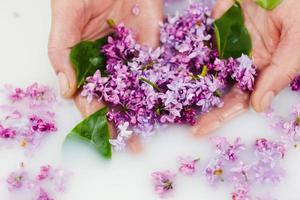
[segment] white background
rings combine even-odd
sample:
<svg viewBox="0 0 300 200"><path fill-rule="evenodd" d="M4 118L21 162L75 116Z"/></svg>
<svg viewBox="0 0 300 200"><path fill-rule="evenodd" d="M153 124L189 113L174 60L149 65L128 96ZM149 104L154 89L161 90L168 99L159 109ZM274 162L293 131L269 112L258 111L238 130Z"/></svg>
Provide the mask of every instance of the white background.
<svg viewBox="0 0 300 200"><path fill-rule="evenodd" d="M212 149L208 142L208 136L197 140L191 137L189 127L170 127L145 142L143 154L133 155L122 153L114 154L112 161L105 162L89 148L79 144L74 144L62 151L62 144L65 136L74 125L81 120L80 115L71 101L60 100L58 115L58 123L59 129L58 133L47 138L33 158L25 157L23 151L18 147L10 149L0 148L0 200L9 200L9 195L5 186L5 178L11 170L17 169L19 161L23 161L34 168L47 163L68 168L74 173L68 192L56 199L69 200L119 199L128 200L153 200L159 198L154 194L150 177L151 171L169 169L175 171L177 167L176 158L180 155L189 155L202 158L202 166L208 156L212 154ZM35 81L46 84L57 89L57 80L51 68L47 55L47 43L50 21L50 0L0 0L0 84L9 83L19 86L26 86ZM176 189L173 196L168 199L177 200L197 200L201 199L210 200L229 200L231 187L225 186L214 189L207 185L199 173L193 177L187 177L177 176ZM249 112L230 122L226 126L212 134L226 136L232 138L239 136L249 143L257 137L275 137L273 132L269 129L265 119L252 111ZM300 200L299 186L300 180L300 149L294 149L285 158L284 165L287 170L286 177L280 185L267 187L262 189L264 193L269 192L279 200ZM277 97L274 104L279 112L283 115L287 115L292 106L300 97L299 95L286 90ZM28 200L20 197L19 200Z"/></svg>

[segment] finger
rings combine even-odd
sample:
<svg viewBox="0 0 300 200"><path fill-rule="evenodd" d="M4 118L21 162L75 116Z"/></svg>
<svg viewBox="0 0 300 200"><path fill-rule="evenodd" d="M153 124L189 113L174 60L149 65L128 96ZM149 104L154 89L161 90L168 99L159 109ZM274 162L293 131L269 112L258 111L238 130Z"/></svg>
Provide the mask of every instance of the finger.
<svg viewBox="0 0 300 200"><path fill-rule="evenodd" d="M300 49L300 37L298 31L289 30L289 32L284 36L279 44L277 49L273 55L271 63L268 67L263 70L259 76L253 93L251 97L251 102L254 109L258 112L262 112L269 107L272 101L277 94L290 83L299 72L300 68L300 54L294 50Z"/></svg>
<svg viewBox="0 0 300 200"><path fill-rule="evenodd" d="M233 0L217 0L212 12L212 16L214 19L218 19L219 18L233 5L235 1Z"/></svg>
<svg viewBox="0 0 300 200"><path fill-rule="evenodd" d="M265 67L268 66L271 59L271 53L273 52L277 45L270 45L270 49L266 44L273 44L273 41L277 41L276 40L273 35L280 35L275 32L273 26L267 26L263 24L259 26L262 31L257 30L257 23L253 23L253 19L254 21L256 16L257 17L262 19L266 18L265 13L266 12L256 12L253 10L257 9L257 5L254 2L250 3L246 3L242 4L242 7L245 20L245 26L246 26L248 30L250 35L253 48L252 49L252 56L255 66L260 70ZM267 34L268 42L265 42L265 39L261 36L261 32L265 33ZM257 13L254 17L252 13ZM265 24L265 20L260 20L263 21ZM272 32L269 30L273 30Z"/></svg>
<svg viewBox="0 0 300 200"><path fill-rule="evenodd" d="M136 136L138 135L133 135L132 137L128 139L127 144L131 152L136 153L136 154L141 153L142 149L141 140L140 142L140 137Z"/></svg>
<svg viewBox="0 0 300 200"><path fill-rule="evenodd" d="M58 77L59 81L61 94L65 97L71 97L75 94L76 90L76 78L75 73L69 59L70 51L71 47L72 47L81 40L80 22L81 22L80 18L82 18L81 14L80 5L76 2L80 1L73 1L71 5L68 0L52 0L51 6L52 10L52 16L51 29L49 39L48 50L49 58Z"/></svg>
<svg viewBox="0 0 300 200"><path fill-rule="evenodd" d="M93 101L89 103L86 98L86 97L81 96L78 92L78 95L77 93L74 99L75 103L75 104L79 110L83 118L85 118L89 116L100 109L106 106L105 105L103 102L98 102L97 100L93 100Z"/></svg>
<svg viewBox="0 0 300 200"><path fill-rule="evenodd" d="M240 90L236 85L229 93L225 95L224 100L224 106L220 108L216 108L202 116L200 118L196 125L192 128L192 132L195 137L199 137L201 136L212 132L219 128L226 122L241 114L247 110L249 106L249 94Z"/></svg>
<svg viewBox="0 0 300 200"><path fill-rule="evenodd" d="M129 22L131 27L132 25L133 30L137 35L137 41L142 44L145 45L152 47L155 47L159 45L159 35L160 37L159 31L160 27L159 25L160 23L163 19L163 4L161 0L152 0L150 1L145 1L145 3L141 4L140 5L140 13L137 19L130 22Z"/></svg>
<svg viewBox="0 0 300 200"><path fill-rule="evenodd" d="M90 104L85 97L83 97L79 94L77 94L74 99L76 107L77 107L81 114L83 118L85 118L89 116L97 111L102 108L106 106L105 105L103 102L99 102L95 100L93 100ZM111 123L109 123L109 130L111 138L115 138L116 136L116 131L114 125Z"/></svg>

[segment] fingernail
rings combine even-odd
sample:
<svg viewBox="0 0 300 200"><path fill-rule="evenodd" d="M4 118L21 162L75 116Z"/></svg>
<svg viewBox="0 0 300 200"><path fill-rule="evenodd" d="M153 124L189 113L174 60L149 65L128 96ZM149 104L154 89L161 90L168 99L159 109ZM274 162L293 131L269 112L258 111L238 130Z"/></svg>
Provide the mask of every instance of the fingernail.
<svg viewBox="0 0 300 200"><path fill-rule="evenodd" d="M272 91L268 91L263 97L261 101L261 110L264 111L270 106L275 96L275 93Z"/></svg>
<svg viewBox="0 0 300 200"><path fill-rule="evenodd" d="M65 96L68 92L70 88L68 79L67 78L65 74L66 73L60 72L58 74L59 85L60 87L60 92L62 96Z"/></svg>

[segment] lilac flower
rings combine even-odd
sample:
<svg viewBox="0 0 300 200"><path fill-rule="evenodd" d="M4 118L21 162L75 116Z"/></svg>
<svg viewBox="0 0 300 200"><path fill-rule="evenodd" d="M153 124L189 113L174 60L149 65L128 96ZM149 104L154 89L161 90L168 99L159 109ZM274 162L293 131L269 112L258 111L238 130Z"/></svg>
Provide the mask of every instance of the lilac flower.
<svg viewBox="0 0 300 200"><path fill-rule="evenodd" d="M258 157L258 158L257 162L253 164L253 168L255 175L255 180L260 183L265 183L263 182L269 181L275 183L279 182L284 175L284 171L283 170L280 166L280 161L282 161L284 157L286 151L284 146L280 143L273 142L265 139L257 139L255 143L255 152Z"/></svg>
<svg viewBox="0 0 300 200"><path fill-rule="evenodd" d="M45 166L41 166L40 169L40 173L37 175L36 180L40 181L44 180L48 178L51 171L51 166L49 165Z"/></svg>
<svg viewBox="0 0 300 200"><path fill-rule="evenodd" d="M55 200L51 198L50 198L47 192L41 188L40 188L37 200Z"/></svg>
<svg viewBox="0 0 300 200"><path fill-rule="evenodd" d="M55 94L53 92L49 87L45 86L37 85L39 84L35 83L26 88L26 93L30 98L31 102L30 105L31 107L38 106L48 105L54 102L56 98Z"/></svg>
<svg viewBox="0 0 300 200"><path fill-rule="evenodd" d="M255 143L255 148L256 152L259 156L266 157L266 159L270 160L279 159L283 159L285 154L285 148L283 144L270 141L266 139L262 138L263 139L257 139Z"/></svg>
<svg viewBox="0 0 300 200"><path fill-rule="evenodd" d="M124 140L122 139L124 138L118 137L115 139L110 139L109 141L110 143L113 147L115 151L120 152L125 150L126 144Z"/></svg>
<svg viewBox="0 0 300 200"><path fill-rule="evenodd" d="M240 138L237 138L233 144L229 146L225 153L226 159L232 161L236 161L238 158L238 153L239 151L244 149L244 144L242 144Z"/></svg>
<svg viewBox="0 0 300 200"><path fill-rule="evenodd" d="M116 128L118 128L119 135L122 137L128 139L126 138L130 138L133 133L133 131L129 130L128 131L129 123L127 122L123 123L125 124L120 125Z"/></svg>
<svg viewBox="0 0 300 200"><path fill-rule="evenodd" d="M232 78L237 81L238 86L242 89L251 91L253 90L254 82L256 75L256 71L252 60L247 56L243 54L240 58L237 59L238 65L234 71L233 75L232 73Z"/></svg>
<svg viewBox="0 0 300 200"><path fill-rule="evenodd" d="M224 169L225 163L221 160L217 158L213 158L215 159L211 159L204 169L203 174L209 183L213 185L218 181L223 181Z"/></svg>
<svg viewBox="0 0 300 200"><path fill-rule="evenodd" d="M134 131L128 130L129 123L127 122L126 122L123 124L118 125L117 129L118 131L118 135L116 139L110 139L110 141L109 141L116 151L124 151L126 145L126 141L132 136L133 132Z"/></svg>
<svg viewBox="0 0 300 200"><path fill-rule="evenodd" d="M88 102L90 102L94 99L92 98L98 98L100 101L102 98L102 92L104 88L103 85L107 82L108 78L104 77L101 77L101 73L98 69L93 76L87 78L87 84L84 85L81 94L82 96L87 97Z"/></svg>
<svg viewBox="0 0 300 200"><path fill-rule="evenodd" d="M164 197L167 194L171 192L174 188L173 182L175 175L173 174L169 171L165 171L163 172L153 172L152 175L153 180L154 184L155 191L160 197Z"/></svg>
<svg viewBox="0 0 300 200"><path fill-rule="evenodd" d="M293 91L299 91L300 89L300 76L298 76L295 78L294 79L291 83L290 86Z"/></svg>
<svg viewBox="0 0 300 200"><path fill-rule="evenodd" d="M294 107L289 117L290 118L284 118L280 116L276 115L275 111L273 110L269 115L268 113L268 118L271 124L271 127L277 131L282 135L285 140L289 141L290 144L295 142L299 141L300 137L300 103L297 103Z"/></svg>
<svg viewBox="0 0 300 200"><path fill-rule="evenodd" d="M180 172L186 175L191 175L195 173L196 169L196 165L199 160L200 159L193 159L189 157L184 158L180 157L182 158L179 158L180 163L179 172Z"/></svg>
<svg viewBox="0 0 300 200"><path fill-rule="evenodd" d="M237 138L232 145L227 140L226 138L220 137L214 137L212 138L211 139L212 143L215 145L217 149L216 153L222 157L219 158L222 158L228 161L234 162L235 161L238 159L238 155L240 151L244 149L244 144L242 144L240 138Z"/></svg>
<svg viewBox="0 0 300 200"><path fill-rule="evenodd" d="M24 172L12 172L9 176L6 181L8 185L8 189L11 191L21 188L24 184L25 181L27 177L27 174Z"/></svg>
<svg viewBox="0 0 300 200"><path fill-rule="evenodd" d="M233 193L232 194L232 200L249 200L251 199L249 195L249 185L248 187L247 183L243 183L241 184L237 184L235 187L235 189Z"/></svg>
<svg viewBox="0 0 300 200"><path fill-rule="evenodd" d="M55 132L57 129L54 123L50 122L47 122L35 115L34 115L29 118L30 122L31 130L35 132L35 131L43 133L44 132Z"/></svg>
<svg viewBox="0 0 300 200"><path fill-rule="evenodd" d="M14 102L22 100L26 95L26 93L22 90L24 89L19 88L15 88L14 92L9 96L10 100Z"/></svg>
<svg viewBox="0 0 300 200"><path fill-rule="evenodd" d="M251 173L252 165L253 164L246 164L241 161L240 161L239 165L234 167L230 169L231 174L232 173L231 177L231 181L234 183L238 183L247 182L249 181L249 174Z"/></svg>
<svg viewBox="0 0 300 200"><path fill-rule="evenodd" d="M4 128L0 123L0 138L8 139L12 139L15 138L16 134L16 131L10 128Z"/></svg>

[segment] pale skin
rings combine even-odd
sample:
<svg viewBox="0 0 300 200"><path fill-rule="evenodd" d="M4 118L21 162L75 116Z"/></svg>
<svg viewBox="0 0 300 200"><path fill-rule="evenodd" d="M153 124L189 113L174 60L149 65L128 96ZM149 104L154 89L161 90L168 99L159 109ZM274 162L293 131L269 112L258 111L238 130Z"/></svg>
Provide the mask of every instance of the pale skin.
<svg viewBox="0 0 300 200"><path fill-rule="evenodd" d="M282 4L272 11L267 11L259 7L251 0L243 0L242 7L244 12L246 24L251 36L253 44L253 56L255 63L259 69L259 73L255 88L252 94L244 93L235 87L224 97L225 107L215 109L209 113L201 117L193 129L194 135L199 136L212 132L229 120L246 111L251 103L254 109L258 112L264 111L271 103L273 99L283 88L287 86L300 70L300 24L300 6L296 0L284 0ZM49 41L49 58L58 77L62 96L68 98L73 98L83 117L88 116L103 106L103 103L94 101L90 104L77 93L75 73L69 59L70 50L74 45L83 40L94 40L104 36L111 31L105 20L110 18L114 19L117 23L123 23L134 31L138 42L154 47L158 45L159 41L159 23L163 17L163 9L162 0L51 0L52 14L52 23ZM218 18L233 4L233 0L218 0L213 12L213 17ZM140 14L137 16L133 15L132 8L136 4L140 7ZM137 145L131 145L134 150L138 149Z"/></svg>

